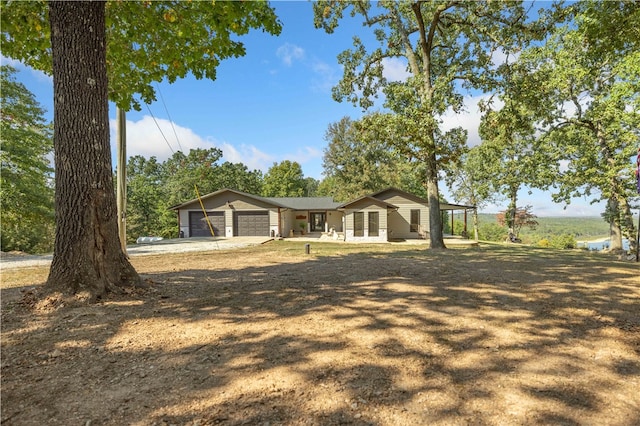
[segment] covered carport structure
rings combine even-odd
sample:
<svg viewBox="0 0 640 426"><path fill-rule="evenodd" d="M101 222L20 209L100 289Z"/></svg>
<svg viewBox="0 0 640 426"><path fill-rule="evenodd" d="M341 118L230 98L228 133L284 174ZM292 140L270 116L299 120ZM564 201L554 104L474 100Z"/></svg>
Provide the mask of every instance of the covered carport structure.
<svg viewBox="0 0 640 426"><path fill-rule="evenodd" d="M452 235L455 235L454 228L455 212L462 212L463 214L464 225L462 237L467 238L469 237L468 228L468 212L472 212L475 218L477 215L477 207L468 205L445 203L440 201L440 209L441 213L447 212L451 211L451 231ZM474 234L474 239L478 239L478 236ZM445 219L443 213L443 222L444 224Z"/></svg>

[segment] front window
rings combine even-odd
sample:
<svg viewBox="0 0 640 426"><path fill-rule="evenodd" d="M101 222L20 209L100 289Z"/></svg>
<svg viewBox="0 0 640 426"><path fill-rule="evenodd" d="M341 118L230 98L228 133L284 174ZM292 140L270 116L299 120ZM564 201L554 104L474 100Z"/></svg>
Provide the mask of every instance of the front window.
<svg viewBox="0 0 640 426"><path fill-rule="evenodd" d="M325 230L326 216L326 212L312 212L310 215L310 222L311 232L324 232Z"/></svg>
<svg viewBox="0 0 640 426"><path fill-rule="evenodd" d="M359 237L365 236L364 235L364 213L362 212L355 212L354 215L354 236Z"/></svg>
<svg viewBox="0 0 640 426"><path fill-rule="evenodd" d="M369 212L368 215L368 236L379 236L379 213L377 212Z"/></svg>
<svg viewBox="0 0 640 426"><path fill-rule="evenodd" d="M420 219L420 210L411 210L410 213L410 232L417 232L419 231Z"/></svg>

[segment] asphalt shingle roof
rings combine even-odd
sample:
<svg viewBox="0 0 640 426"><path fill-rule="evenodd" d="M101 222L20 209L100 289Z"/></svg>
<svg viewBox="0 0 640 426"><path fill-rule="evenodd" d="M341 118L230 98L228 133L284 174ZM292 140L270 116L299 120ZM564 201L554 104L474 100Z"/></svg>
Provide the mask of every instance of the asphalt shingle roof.
<svg viewBox="0 0 640 426"><path fill-rule="evenodd" d="M277 204L283 205L294 210L335 210L341 203L336 202L330 197L264 197L265 200L271 201Z"/></svg>

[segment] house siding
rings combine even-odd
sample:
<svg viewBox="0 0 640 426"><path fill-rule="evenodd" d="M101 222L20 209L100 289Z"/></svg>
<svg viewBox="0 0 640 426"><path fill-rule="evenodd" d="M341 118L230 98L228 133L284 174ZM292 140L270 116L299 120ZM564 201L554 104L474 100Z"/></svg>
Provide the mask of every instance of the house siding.
<svg viewBox="0 0 640 426"><path fill-rule="evenodd" d="M251 223L248 215L237 214L245 212L262 212L268 219L268 235L288 237L292 232L300 233L300 223L304 223L304 231L309 233L312 213L325 213L325 226L314 229L315 233L334 230L344 236L345 241L382 242L397 238L402 239L428 238L429 222L428 201L420 197L391 187L378 193L361 197L349 203L339 204L326 197L296 198L264 198L228 189L221 190L201 197L205 210L209 213L222 213L225 220L216 222L223 236L231 238L238 234L237 224L244 224L241 234L267 233L264 216ZM199 200L191 200L183 204L172 208L178 214L180 230L183 236L190 237L190 212L202 212ZM411 231L411 210L418 210L420 217L418 229ZM356 237L354 226L354 216L355 212L362 213L362 228ZM369 223L371 212L377 212L378 236L373 231ZM197 230L199 234L203 234L201 225Z"/></svg>
<svg viewBox="0 0 640 426"><path fill-rule="evenodd" d="M388 240L387 233L388 226L387 217L387 210L386 208L366 200L362 202L349 206L350 208L344 210L345 220L345 241L358 242L385 242ZM369 236L369 212L378 212L378 236ZM363 213L364 217L364 225L363 236L355 236L354 213Z"/></svg>
<svg viewBox="0 0 640 426"><path fill-rule="evenodd" d="M397 238L413 239L424 238L424 232L428 232L429 224L428 207L424 205L411 204L397 205L399 210L390 213L389 218L389 228L393 230L388 237L392 239ZM420 232L411 232L411 210L420 210Z"/></svg>
<svg viewBox="0 0 640 426"><path fill-rule="evenodd" d="M409 239L413 239L424 238L424 233L429 231L429 218L428 203L418 197L414 199L410 199L399 191L389 190L375 196L376 198L397 206L399 210L390 212L388 220L389 234L390 239L398 238ZM420 210L420 232L411 232L411 210Z"/></svg>
<svg viewBox="0 0 640 426"><path fill-rule="evenodd" d="M337 232L343 232L343 213L336 211L327 211L327 221L329 232L333 228Z"/></svg>
<svg viewBox="0 0 640 426"><path fill-rule="evenodd" d="M253 211L268 211L269 221L269 231L270 235L275 235L278 231L278 208L244 196L231 192L227 192L211 197L203 197L202 202L206 211L211 212L223 211L225 219L225 228L224 236L230 238L234 236L234 212ZM178 212L180 229L185 237L191 237L189 230L189 212L194 211L203 211L198 200L181 207Z"/></svg>

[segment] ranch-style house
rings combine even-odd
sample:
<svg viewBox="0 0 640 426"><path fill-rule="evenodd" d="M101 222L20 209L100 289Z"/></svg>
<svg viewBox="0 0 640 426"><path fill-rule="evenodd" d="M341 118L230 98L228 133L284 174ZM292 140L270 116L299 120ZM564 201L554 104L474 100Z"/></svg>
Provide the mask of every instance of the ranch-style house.
<svg viewBox="0 0 640 426"><path fill-rule="evenodd" d="M429 225L428 200L396 188L388 188L345 203L336 202L330 197L262 197L230 189L222 189L170 208L178 213L180 237L220 236L228 238L243 236L289 237L302 234L321 234L333 239L355 242L385 242L396 239L424 239L428 237ZM475 207L441 203L441 210L460 210L465 212Z"/></svg>

